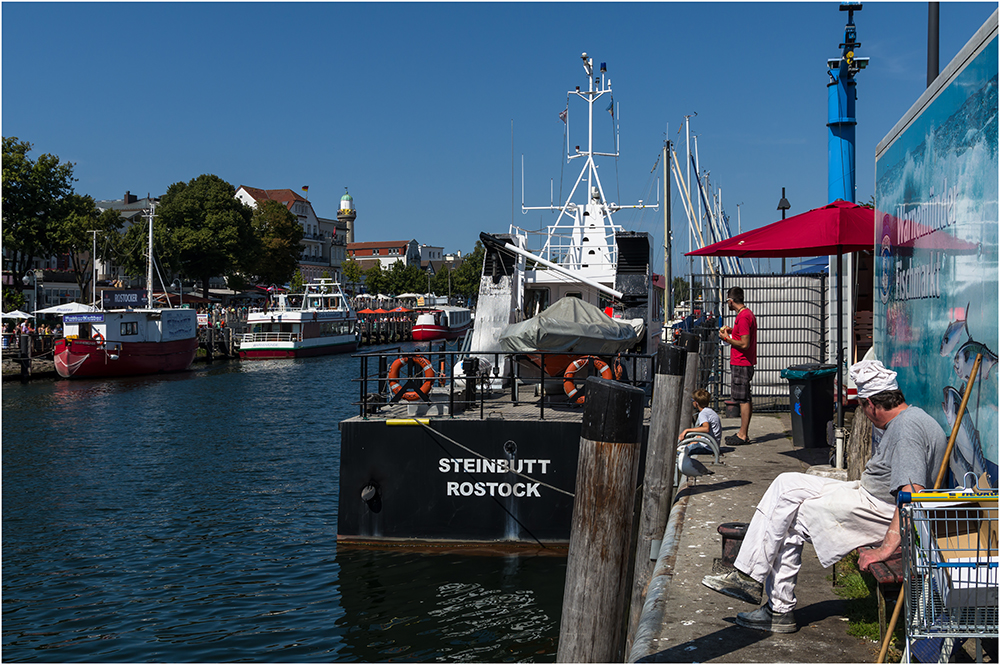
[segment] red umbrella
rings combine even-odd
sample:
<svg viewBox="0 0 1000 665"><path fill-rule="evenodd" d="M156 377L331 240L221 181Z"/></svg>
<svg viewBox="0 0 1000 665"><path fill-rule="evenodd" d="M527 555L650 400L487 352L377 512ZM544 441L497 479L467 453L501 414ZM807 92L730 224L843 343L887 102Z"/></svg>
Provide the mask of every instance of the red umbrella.
<svg viewBox="0 0 1000 665"><path fill-rule="evenodd" d="M689 256L732 256L744 258L770 258L833 255L838 257L837 270L838 308L837 354L838 382L837 391L838 427L843 427L842 393L843 343L842 289L841 284L842 269L841 258L843 254L863 250L874 250L876 242L875 223L875 211L844 200L838 200L829 204L713 244L685 254Z"/></svg>
<svg viewBox="0 0 1000 665"><path fill-rule="evenodd" d="M686 254L690 256L732 256L744 258L774 258L834 255L875 248L875 210L841 200L732 237Z"/></svg>
<svg viewBox="0 0 1000 665"><path fill-rule="evenodd" d="M390 311L395 312L408 312L412 310L410 310L402 306L400 306Z"/></svg>
<svg viewBox="0 0 1000 665"><path fill-rule="evenodd" d="M367 308L357 312L357 314L369 314L376 313L372 310Z"/></svg>
<svg viewBox="0 0 1000 665"><path fill-rule="evenodd" d="M388 310L386 310L382 308L379 308L375 310L374 309L373 313L380 314L388 313Z"/></svg>

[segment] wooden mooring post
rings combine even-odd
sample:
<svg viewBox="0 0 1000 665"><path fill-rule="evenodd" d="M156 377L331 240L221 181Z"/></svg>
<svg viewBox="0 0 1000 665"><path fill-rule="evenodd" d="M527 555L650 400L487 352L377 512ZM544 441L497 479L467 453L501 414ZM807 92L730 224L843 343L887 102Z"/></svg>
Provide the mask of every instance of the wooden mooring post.
<svg viewBox="0 0 1000 665"><path fill-rule="evenodd" d="M683 402L691 402L690 396L683 393L687 353L685 348L671 345L660 345L657 355L657 366L652 399L640 512L632 580L628 643L632 643L639 620L647 587L658 557L662 538L673 500L673 483L680 410Z"/></svg>
<svg viewBox="0 0 1000 665"><path fill-rule="evenodd" d="M684 332L680 334L679 345L687 351L686 366L684 374L683 391L683 396L690 397L699 386L699 359L700 339L697 334ZM692 426L694 417L693 403L691 399L682 400L681 409L679 415L679 431Z"/></svg>
<svg viewBox="0 0 1000 665"><path fill-rule="evenodd" d="M632 521L642 429L645 395L641 389L613 381L591 377L586 380L586 401L584 405L576 486L566 573L557 662L623 662L627 622Z"/></svg>

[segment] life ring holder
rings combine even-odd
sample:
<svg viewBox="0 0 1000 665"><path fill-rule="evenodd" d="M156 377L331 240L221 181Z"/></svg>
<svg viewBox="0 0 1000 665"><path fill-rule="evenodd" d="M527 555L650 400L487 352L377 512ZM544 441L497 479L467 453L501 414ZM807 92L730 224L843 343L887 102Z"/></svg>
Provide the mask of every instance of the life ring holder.
<svg viewBox="0 0 1000 665"><path fill-rule="evenodd" d="M408 401L415 401L419 400L428 401L427 397L437 376L430 362L422 356L412 355L414 356L402 356L396 359L391 366L388 373L388 388L392 395L391 401L397 401L401 399ZM424 381L418 385L416 377L411 377L403 383L399 382L402 367L410 364L415 364L422 370Z"/></svg>
<svg viewBox="0 0 1000 665"><path fill-rule="evenodd" d="M612 380L612 371L608 364L595 356L581 356L569 365L564 373L564 391L569 399L577 404L584 404L585 398L583 388L577 388L574 380L575 374L589 363L593 362L595 370L600 374L602 379Z"/></svg>
<svg viewBox="0 0 1000 665"><path fill-rule="evenodd" d="M105 338L100 332L94 331L92 338L96 343L98 349L103 349L105 345Z"/></svg>

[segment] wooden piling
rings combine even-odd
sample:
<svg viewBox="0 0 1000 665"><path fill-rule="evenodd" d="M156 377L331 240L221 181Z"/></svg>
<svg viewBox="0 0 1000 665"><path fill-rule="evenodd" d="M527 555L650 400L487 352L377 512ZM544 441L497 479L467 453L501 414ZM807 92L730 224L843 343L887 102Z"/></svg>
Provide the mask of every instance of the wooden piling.
<svg viewBox="0 0 1000 665"><path fill-rule="evenodd" d="M687 396L682 395L687 355L686 348L669 345L660 345L657 356L657 371L654 382L638 530L632 581L628 643L632 643L639 620L645 595L659 552L662 537L673 499L673 484L680 409Z"/></svg>
<svg viewBox="0 0 1000 665"><path fill-rule="evenodd" d="M643 390L613 381L591 377L586 380L586 401L584 405L576 486L563 601L557 662L623 662L627 622L629 551L645 397Z"/></svg>
<svg viewBox="0 0 1000 665"><path fill-rule="evenodd" d="M679 418L679 431L692 426L694 419L694 411L691 398L694 392L699 386L699 355L700 339L697 334L684 332L680 336L679 345L687 351L686 366L684 374L683 391L683 398Z"/></svg>

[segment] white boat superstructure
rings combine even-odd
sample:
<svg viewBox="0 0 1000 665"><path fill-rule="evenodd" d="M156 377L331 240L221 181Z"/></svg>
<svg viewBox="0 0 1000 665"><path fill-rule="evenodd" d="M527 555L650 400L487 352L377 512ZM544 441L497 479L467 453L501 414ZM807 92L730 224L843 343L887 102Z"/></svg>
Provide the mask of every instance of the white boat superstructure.
<svg viewBox="0 0 1000 665"><path fill-rule="evenodd" d="M296 294L281 293L277 295L273 304L248 314L249 331L240 337L240 357L250 359L306 357L339 353L353 352L357 348L356 315L343 293L339 284L329 279L322 278L304 286L304 293Z"/></svg>
<svg viewBox="0 0 1000 665"><path fill-rule="evenodd" d="M507 325L536 315L563 297L577 297L608 312L615 318L629 319L642 318L648 326L637 350L644 353L654 353L662 327L662 292L653 285L652 250L649 234L626 231L614 221L614 214L623 209L658 208L640 201L635 204L624 205L609 201L598 173L598 158L619 158L616 138L613 152L596 151L594 142L595 105L601 104L597 112L614 111L611 83L604 64L595 72L593 60L584 52L582 58L588 85L568 92L569 97L581 100L586 104L586 150L576 149L566 155L568 161L582 160L582 168L565 202L560 205L527 206L522 202L522 212L547 210L558 213L555 222L540 233L511 225L508 234L493 236L482 233L481 237L488 249L478 305L472 347L478 349L495 348L495 341ZM563 118L569 127L571 121L568 106Z"/></svg>

